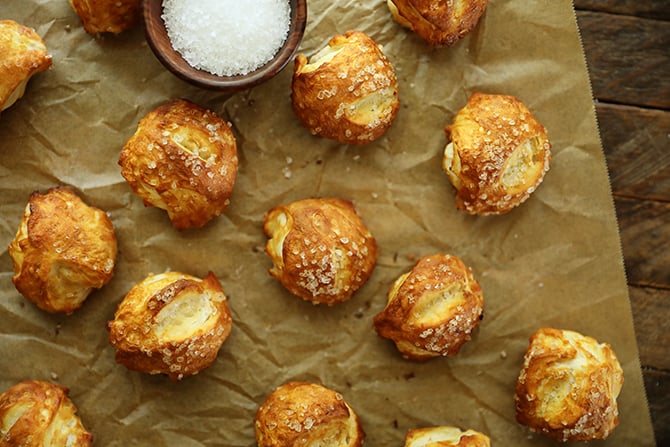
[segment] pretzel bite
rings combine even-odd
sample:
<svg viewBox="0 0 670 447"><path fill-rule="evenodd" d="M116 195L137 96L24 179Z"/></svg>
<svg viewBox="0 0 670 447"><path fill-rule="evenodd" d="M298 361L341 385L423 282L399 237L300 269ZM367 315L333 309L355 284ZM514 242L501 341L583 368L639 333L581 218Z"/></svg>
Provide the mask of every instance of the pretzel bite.
<svg viewBox="0 0 670 447"><path fill-rule="evenodd" d="M405 439L405 447L490 447L490 440L488 436L474 430L461 431L459 428L447 426L439 426L435 427L431 427L409 430Z"/></svg>
<svg viewBox="0 0 670 447"><path fill-rule="evenodd" d="M374 317L374 327L378 334L395 342L396 347L405 358L417 361L424 361L439 356L452 356L457 354L463 344L470 339L473 332L483 317L483 294L480 286L473 276L471 270L458 257L440 254L422 257L408 273L401 275L394 283L388 294L388 301L385 309Z"/></svg>
<svg viewBox="0 0 670 447"><path fill-rule="evenodd" d="M175 228L180 230L201 227L226 209L233 191L238 164L236 141L228 123L214 113L184 99L176 99L152 110L139 122L137 130L124 146L119 159L122 174L134 192L141 197L145 205L165 209Z"/></svg>
<svg viewBox="0 0 670 447"><path fill-rule="evenodd" d="M388 130L395 118L399 107L398 87L394 69L380 47L370 37L359 31L350 31L343 35L334 35L326 46L309 59L303 54L296 56L292 85L292 103L295 114L302 123L312 134L335 140L347 144L363 144L371 142L379 138Z"/></svg>
<svg viewBox="0 0 670 447"><path fill-rule="evenodd" d="M69 314L81 307L93 289L100 288L112 279L117 252L117 243L112 223L106 213L99 209L86 204L72 191L63 187L49 189L44 195L36 191L31 195L15 237L8 247L14 270L13 282L20 293L40 308L51 313L63 312Z"/></svg>
<svg viewBox="0 0 670 447"><path fill-rule="evenodd" d="M44 42L34 30L11 20L0 20L0 111L8 108L24 95L28 82L33 75L46 70L52 65L52 56L48 53Z"/></svg>
<svg viewBox="0 0 670 447"><path fill-rule="evenodd" d="M358 215L352 203L343 199L331 198L316 198L302 200L271 209L264 217L264 231L268 239L265 250L272 260L274 265L268 272L293 294L314 304L334 305L346 301L367 281L375 266L377 255L376 241Z"/></svg>
<svg viewBox="0 0 670 447"><path fill-rule="evenodd" d="M232 320L226 297L220 283L212 273L203 279L177 272L167 272L148 277L130 290L118 307L113 320L108 323L110 344L116 348L116 361L131 370L154 374L165 374L175 382L198 373L213 363L222 345L232 330Z"/></svg>
<svg viewBox="0 0 670 447"><path fill-rule="evenodd" d="M526 200L542 181L549 168L551 153L551 146L544 127L536 120L524 104L515 97L502 95L474 93L464 108L457 113L452 124L445 129L449 142L444 151L443 168L456 190L456 206L467 213L483 215L506 213Z"/></svg>
<svg viewBox="0 0 670 447"><path fill-rule="evenodd" d="M86 32L90 34L104 33L106 32L118 34L130 28L137 22L140 17L142 12L141 6L142 0L69 0L70 5L74 11L79 17Z"/></svg>
<svg viewBox="0 0 670 447"><path fill-rule="evenodd" d="M258 447L318 446L323 447L360 447L363 443L365 436L358 417L340 394L317 384L301 382L289 382L275 389L258 409L255 419L255 436Z"/></svg>
<svg viewBox="0 0 670 447"><path fill-rule="evenodd" d="M517 383L515 395L516 415L518 422L537 432L542 433L559 441L588 441L606 438L618 424L618 414L617 399L623 383L623 371L610 345L598 342L594 339L573 331L543 328L532 334Z"/></svg>
<svg viewBox="0 0 670 447"><path fill-rule="evenodd" d="M92 435L86 430L77 414L77 409L68 396L68 389L46 381L25 381L14 385L0 395L0 446L40 447L47 446L64 446L79 447L90 446L92 442Z"/></svg>
<svg viewBox="0 0 670 447"><path fill-rule="evenodd" d="M387 4L394 20L403 26L415 32L429 44L435 46L451 46L475 28L480 18L484 13L489 0L461 0L457 1L411 0L387 0Z"/></svg>

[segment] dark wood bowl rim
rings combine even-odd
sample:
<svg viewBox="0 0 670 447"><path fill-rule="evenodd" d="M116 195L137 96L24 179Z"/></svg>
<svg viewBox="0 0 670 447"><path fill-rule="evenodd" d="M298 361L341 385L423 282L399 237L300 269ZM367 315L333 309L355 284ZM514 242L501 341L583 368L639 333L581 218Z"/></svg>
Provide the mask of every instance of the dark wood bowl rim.
<svg viewBox="0 0 670 447"><path fill-rule="evenodd" d="M202 88L227 92L233 92L250 88L270 79L279 73L289 62L298 48L303 37L306 24L307 8L307 0L289 0L291 10L290 17L291 22L288 37L273 59L261 67L247 74L231 76L219 76L193 67L173 48L162 18L162 0L143 0L143 11L146 39L154 54L165 67L176 76L185 81Z"/></svg>

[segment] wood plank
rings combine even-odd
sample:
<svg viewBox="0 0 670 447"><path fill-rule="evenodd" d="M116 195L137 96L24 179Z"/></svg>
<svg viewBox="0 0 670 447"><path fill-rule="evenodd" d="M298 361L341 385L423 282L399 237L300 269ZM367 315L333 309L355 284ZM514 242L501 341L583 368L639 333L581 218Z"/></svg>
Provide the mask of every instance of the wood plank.
<svg viewBox="0 0 670 447"><path fill-rule="evenodd" d="M658 289L646 287L629 287L629 292L636 333L636 338L638 342L640 361L643 367L659 370L664 370L670 374L670 355L668 355L668 347L670 347L670 321L667 317L667 311L670 306L670 290Z"/></svg>
<svg viewBox="0 0 670 447"><path fill-rule="evenodd" d="M615 205L619 222L620 231L623 254L629 285L647 286L670 290L670 226L670 202L650 201L643 201L615 196ZM668 308L668 302L664 307Z"/></svg>
<svg viewBox="0 0 670 447"><path fill-rule="evenodd" d="M593 87L594 97L603 101L655 108L670 109L670 52L670 22L645 19L603 13L578 11L577 18Z"/></svg>
<svg viewBox="0 0 670 447"><path fill-rule="evenodd" d="M665 201L670 201L670 111L666 111L602 103L596 103L596 109L602 142L611 178L612 188L615 195Z"/></svg>
<svg viewBox="0 0 670 447"><path fill-rule="evenodd" d="M574 0L573 2L575 9L605 12L635 16L661 20L670 20L670 2L667 0Z"/></svg>
<svg viewBox="0 0 670 447"><path fill-rule="evenodd" d="M666 318L670 304L670 290L636 287L629 287L632 311L635 324L636 338L638 343L643 377L655 434L657 445L670 445L670 400L666 397L670 396L670 356L668 356L668 346L670 346L670 321Z"/></svg>
<svg viewBox="0 0 670 447"><path fill-rule="evenodd" d="M643 376L648 399L651 416L654 428L657 446L670 446L670 399L667 398L670 396L670 373L664 371L648 370L643 370Z"/></svg>

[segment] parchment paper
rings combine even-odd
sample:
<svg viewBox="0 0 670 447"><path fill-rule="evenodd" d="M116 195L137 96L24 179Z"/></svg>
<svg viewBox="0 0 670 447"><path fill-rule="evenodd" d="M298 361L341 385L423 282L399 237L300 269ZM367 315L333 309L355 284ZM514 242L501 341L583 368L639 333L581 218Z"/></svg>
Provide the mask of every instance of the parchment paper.
<svg viewBox="0 0 670 447"><path fill-rule="evenodd" d="M390 131L377 142L361 147L345 146L309 135L291 112L289 96L292 62L282 74L266 84L230 97L190 86L167 72L146 45L141 24L118 36L89 36L65 0L2 1L0 15L36 28L53 55L54 67L32 79L24 98L0 115L0 390L26 379L52 380L66 387L98 446L252 446L254 412L273 388L289 380L311 380L341 392L361 418L369 446L402 446L407 429L435 425L454 425L486 432L497 446L556 445L515 423L512 394L529 336L542 325L575 330L612 344L625 370L625 383L619 399L621 424L602 446L652 446L654 442L641 375L608 176L598 134L590 87L571 1L492 0L477 28L454 47L435 49L392 21L384 0L309 1L307 30L300 50L310 56L334 34L359 28L382 45L399 78L401 109ZM176 232L163 211L144 207L123 180L117 162L121 148L147 111L175 97L184 97L215 111L231 121L239 145L240 167L231 204L225 214L199 230ZM130 287L150 274L173 269L202 277L213 270L224 286L234 316L234 328L211 368L181 382L129 371L115 362L105 325ZM544 182L525 204L504 216L471 217L455 209L453 190L440 166L445 139L443 129L473 91L512 94L523 100L548 130L553 146L553 162ZM30 193L59 185L71 186L90 204L106 210L113 220L120 248L114 279L70 316L45 314L19 295L11 282L12 266L6 247L14 236ZM267 272L272 263L263 252L262 216L272 206L310 196L337 196L352 200L379 243L380 257L370 281L348 302L332 308L314 306L288 294ZM485 318L475 336L456 357L419 364L403 360L389 341L379 338L372 328L372 317L383 308L391 281L408 270L419 256L441 252L457 255L471 266L485 293Z"/></svg>

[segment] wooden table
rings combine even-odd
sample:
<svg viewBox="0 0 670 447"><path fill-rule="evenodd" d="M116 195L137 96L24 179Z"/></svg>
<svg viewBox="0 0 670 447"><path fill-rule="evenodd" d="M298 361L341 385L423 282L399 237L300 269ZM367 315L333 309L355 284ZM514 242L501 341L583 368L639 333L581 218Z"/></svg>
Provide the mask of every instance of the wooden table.
<svg viewBox="0 0 670 447"><path fill-rule="evenodd" d="M670 446L670 0L574 0L576 12L592 83L603 148L607 159L621 235L622 247L642 369L658 446Z"/></svg>

